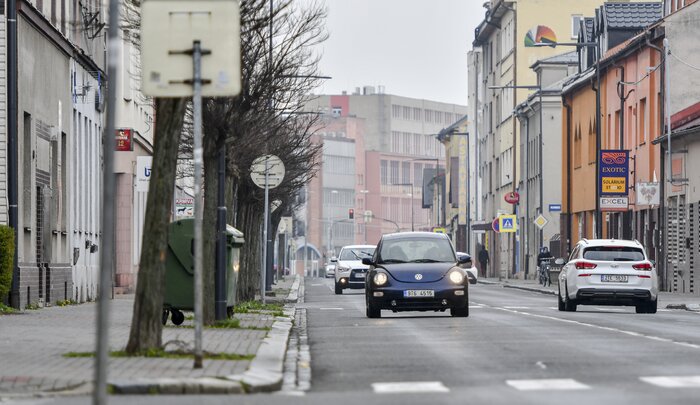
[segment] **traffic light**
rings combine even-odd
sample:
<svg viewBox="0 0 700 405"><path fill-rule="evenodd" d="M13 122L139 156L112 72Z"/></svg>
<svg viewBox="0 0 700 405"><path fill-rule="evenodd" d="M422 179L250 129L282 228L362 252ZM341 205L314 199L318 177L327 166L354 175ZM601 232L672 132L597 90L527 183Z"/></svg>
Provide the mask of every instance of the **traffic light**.
<svg viewBox="0 0 700 405"><path fill-rule="evenodd" d="M348 212L348 219L354 219L354 209L352 208L350 208Z"/></svg>

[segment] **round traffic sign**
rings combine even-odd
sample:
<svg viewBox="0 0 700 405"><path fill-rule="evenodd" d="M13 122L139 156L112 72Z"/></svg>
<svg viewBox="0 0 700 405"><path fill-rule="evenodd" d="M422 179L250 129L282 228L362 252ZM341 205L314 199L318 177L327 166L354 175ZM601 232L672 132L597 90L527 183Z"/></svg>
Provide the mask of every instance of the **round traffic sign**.
<svg viewBox="0 0 700 405"><path fill-rule="evenodd" d="M267 183L267 188L274 188L280 185L285 175L285 168L283 163L280 158L274 155L265 155L255 159L250 169L253 182L260 188L265 188Z"/></svg>
<svg viewBox="0 0 700 405"><path fill-rule="evenodd" d="M494 231L495 232L500 233L500 231L499 218L497 217L493 220L492 224L492 228Z"/></svg>

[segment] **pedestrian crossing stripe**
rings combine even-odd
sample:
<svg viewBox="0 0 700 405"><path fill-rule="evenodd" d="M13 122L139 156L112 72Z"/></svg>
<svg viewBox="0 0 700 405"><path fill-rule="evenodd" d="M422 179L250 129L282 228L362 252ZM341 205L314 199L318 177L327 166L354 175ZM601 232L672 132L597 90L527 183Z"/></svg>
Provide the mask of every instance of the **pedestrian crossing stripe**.
<svg viewBox="0 0 700 405"><path fill-rule="evenodd" d="M442 382L436 381L430 382L397 382L377 383L373 383L372 386L374 392L380 394L409 393L426 393L431 392L446 393L450 391Z"/></svg>
<svg viewBox="0 0 700 405"><path fill-rule="evenodd" d="M658 376L656 377L640 377L640 380L649 384L664 388L700 388L700 376Z"/></svg>
<svg viewBox="0 0 700 405"><path fill-rule="evenodd" d="M507 380L506 383L510 386L518 390L523 391L552 390L579 390L590 389L590 386L579 382L573 379L529 379L525 380Z"/></svg>

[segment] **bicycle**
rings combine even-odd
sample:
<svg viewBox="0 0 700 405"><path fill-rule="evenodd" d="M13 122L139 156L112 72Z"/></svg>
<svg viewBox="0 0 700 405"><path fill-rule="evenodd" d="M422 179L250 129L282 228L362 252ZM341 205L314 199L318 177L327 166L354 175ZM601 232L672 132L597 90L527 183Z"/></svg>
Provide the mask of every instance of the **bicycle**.
<svg viewBox="0 0 700 405"><path fill-rule="evenodd" d="M551 270L551 259L547 258L548 259L542 259L539 267L538 265L538 275L539 283L543 286L551 285L550 268Z"/></svg>

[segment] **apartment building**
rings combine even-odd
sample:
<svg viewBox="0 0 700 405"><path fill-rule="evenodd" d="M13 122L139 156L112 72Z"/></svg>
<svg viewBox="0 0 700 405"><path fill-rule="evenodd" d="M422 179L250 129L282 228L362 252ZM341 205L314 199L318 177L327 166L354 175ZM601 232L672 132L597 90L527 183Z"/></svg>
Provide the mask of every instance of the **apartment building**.
<svg viewBox="0 0 700 405"><path fill-rule="evenodd" d="M356 118L363 120L362 147L357 140L355 161L365 161L362 173L356 171L354 189L351 200L352 206L329 207L329 213L347 217L348 209L354 208L354 241L376 243L382 234L404 230L431 230L446 224L444 166L444 150L436 137L441 130L466 114L466 107L457 105L386 94L382 87L365 86L362 90L356 89L353 94L327 95L314 96L307 104L307 110L319 112L325 116ZM324 194L340 199L340 190L324 184ZM333 226L335 240L335 231L337 224Z"/></svg>
<svg viewBox="0 0 700 405"><path fill-rule="evenodd" d="M479 106L475 116L476 145L473 157L478 157L479 187L480 196L478 218L481 233L479 243L485 246L491 255L489 276L508 276L520 272L517 243L520 238L514 234L494 233L488 226L492 220L502 214L517 214L518 205L505 202L506 194L517 192L521 177L520 127L513 113L516 106L524 101L538 87L537 76L529 67L538 60L566 51L552 46L537 46L543 44L569 43L577 38L583 16L592 14L595 8L602 4L603 0L492 0L484 3L485 17L476 29L469 67L476 71L468 74L479 87L470 93L469 106Z"/></svg>

